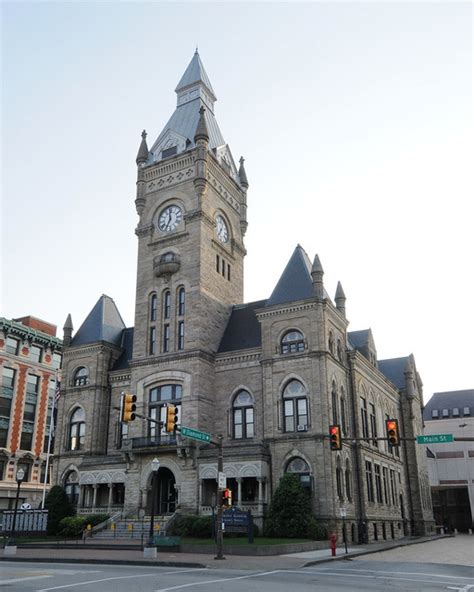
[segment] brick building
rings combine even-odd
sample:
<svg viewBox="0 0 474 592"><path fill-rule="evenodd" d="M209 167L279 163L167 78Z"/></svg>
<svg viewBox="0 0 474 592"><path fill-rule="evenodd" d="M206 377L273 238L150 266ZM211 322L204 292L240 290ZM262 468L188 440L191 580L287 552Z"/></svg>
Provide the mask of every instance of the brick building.
<svg viewBox="0 0 474 592"><path fill-rule="evenodd" d="M61 365L61 355L62 341L56 337L56 326L31 316L11 320L0 318L0 358L2 381L0 396L0 511L13 508L17 487L15 476L18 469L23 468L25 472L25 478L22 484L20 498L21 502L27 501L35 508L40 506L42 500L45 477L48 439L57 375Z"/></svg>
<svg viewBox="0 0 474 592"><path fill-rule="evenodd" d="M126 329L112 298L102 295L74 336L70 316L64 328L64 391L59 410L60 449L54 473L58 482L66 486L81 512L95 510L148 512L151 498L151 461L156 455L160 461L157 501L160 514L172 514L178 507L185 512L210 514L216 487L216 453L213 447L163 433L153 424L141 419L121 427L117 409L122 391L136 393L140 415L162 420L167 402L177 404L181 424L224 437L224 469L236 503L261 520L281 476L288 471L296 473L311 497L315 517L334 528L340 523L340 505L345 505L350 539L400 538L404 532L425 532L433 526L425 456L412 442L394 451L376 438L384 435L385 418L398 417L405 436L421 433L422 388L413 356L379 361L371 331L348 332L343 288L339 283L332 299L325 290L323 266L316 255L311 263L303 248L297 245L269 299L243 304L244 238L247 226L247 179L242 158L237 167L214 116L215 94L197 51L176 88L178 106L150 149L144 131L137 157L137 193L136 197L138 252L135 327ZM345 439L341 453L330 452L327 438L329 423L340 423Z"/></svg>

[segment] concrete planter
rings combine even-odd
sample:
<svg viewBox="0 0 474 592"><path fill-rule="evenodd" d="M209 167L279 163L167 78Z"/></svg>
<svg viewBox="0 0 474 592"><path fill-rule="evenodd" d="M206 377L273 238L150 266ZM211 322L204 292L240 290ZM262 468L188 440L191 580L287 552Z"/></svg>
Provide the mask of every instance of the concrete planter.
<svg viewBox="0 0 474 592"><path fill-rule="evenodd" d="M146 559L156 559L157 555L157 548L153 546L154 547L149 546L145 546L143 550L143 557Z"/></svg>

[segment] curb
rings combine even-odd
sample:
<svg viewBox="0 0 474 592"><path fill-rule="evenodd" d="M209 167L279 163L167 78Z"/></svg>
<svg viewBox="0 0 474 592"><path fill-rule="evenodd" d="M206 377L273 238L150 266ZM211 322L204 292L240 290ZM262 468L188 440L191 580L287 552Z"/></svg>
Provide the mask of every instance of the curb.
<svg viewBox="0 0 474 592"><path fill-rule="evenodd" d="M176 561L159 561L129 560L97 559L86 559L56 558L40 558L26 557L24 558L12 556L13 557L0 557L0 561L8 561L38 563L86 564L119 565L133 565L153 567L178 567L202 569L208 568L206 565L199 563Z"/></svg>

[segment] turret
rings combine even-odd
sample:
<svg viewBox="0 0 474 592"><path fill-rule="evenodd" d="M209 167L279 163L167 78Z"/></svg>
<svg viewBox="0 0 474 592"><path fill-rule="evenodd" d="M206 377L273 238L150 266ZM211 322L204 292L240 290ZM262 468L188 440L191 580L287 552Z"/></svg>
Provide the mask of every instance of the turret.
<svg viewBox="0 0 474 592"><path fill-rule="evenodd" d="M145 198L145 183L144 174L142 167L147 161L149 157L149 153L146 140L147 134L144 129L142 133L142 138L138 153L136 158L136 162L138 167L137 180L137 190L135 204L137 213L140 217L144 209L146 199Z"/></svg>
<svg viewBox="0 0 474 592"><path fill-rule="evenodd" d="M324 291L323 278L324 272L321 263L317 254L316 253L313 263L311 271L312 280L313 284L313 290L315 298L321 302L324 298Z"/></svg>
<svg viewBox="0 0 474 592"><path fill-rule="evenodd" d="M146 140L147 134L145 130L144 129L141 136L142 138L139 149L137 154L136 161L137 166L139 166L144 163L147 162L149 156L149 152Z"/></svg>
<svg viewBox="0 0 474 592"><path fill-rule="evenodd" d="M338 281L335 297L336 306L337 310L339 310L344 317L346 316L346 309L345 307L346 297L344 292L340 281Z"/></svg>
<svg viewBox="0 0 474 592"><path fill-rule="evenodd" d="M249 185L244 166L244 159L242 156L240 159L240 165L238 173L240 184L243 190L242 200L241 205L241 217L240 224L242 235L246 235L245 234L247 227L247 190Z"/></svg>
<svg viewBox="0 0 474 592"><path fill-rule="evenodd" d="M68 314L65 324L63 328L63 346L66 347L70 346L72 338L73 325L72 322L71 314Z"/></svg>
<svg viewBox="0 0 474 592"><path fill-rule="evenodd" d="M209 135L205 118L205 109L202 105L199 111L200 115L194 138L196 146L195 176L194 181L194 186L199 199L200 201L204 197L207 187L207 163L208 153Z"/></svg>

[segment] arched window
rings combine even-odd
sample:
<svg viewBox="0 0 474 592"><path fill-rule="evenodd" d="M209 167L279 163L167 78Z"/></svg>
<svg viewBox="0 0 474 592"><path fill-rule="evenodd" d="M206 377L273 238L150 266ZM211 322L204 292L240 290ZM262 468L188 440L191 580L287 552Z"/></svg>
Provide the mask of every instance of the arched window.
<svg viewBox="0 0 474 592"><path fill-rule="evenodd" d="M342 502L343 498L343 475L341 465L341 461L339 457L338 457L337 461L336 472L336 481L337 495L338 497Z"/></svg>
<svg viewBox="0 0 474 592"><path fill-rule="evenodd" d="M250 393L245 390L241 390L234 399L232 412L233 422L233 437L237 439L253 438L255 434L254 429L254 416L253 399Z"/></svg>
<svg viewBox="0 0 474 592"><path fill-rule="evenodd" d="M65 492L70 501L73 506L77 506L79 498L79 479L78 475L76 471L70 471L66 477L64 484Z"/></svg>
<svg viewBox="0 0 474 592"><path fill-rule="evenodd" d="M333 424L338 424L338 419L337 398L337 389L335 381L332 382L331 394L332 416Z"/></svg>
<svg viewBox="0 0 474 592"><path fill-rule="evenodd" d="M331 354L334 355L334 336L332 331L330 331L329 334L328 343L328 347Z"/></svg>
<svg viewBox="0 0 474 592"><path fill-rule="evenodd" d="M73 451L76 450L81 450L84 448L85 434L85 413L82 407L77 407L73 412L70 419L69 426L69 450Z"/></svg>
<svg viewBox="0 0 474 592"><path fill-rule="evenodd" d="M297 475L299 478L301 485L309 491L311 487L310 467L305 460L299 457L294 457L288 464L286 468L286 473L291 473Z"/></svg>
<svg viewBox="0 0 474 592"><path fill-rule="evenodd" d="M75 372L73 382L74 387L75 386L81 386L85 385L89 383L89 373L87 368L85 367L81 367Z"/></svg>
<svg viewBox="0 0 474 592"><path fill-rule="evenodd" d="M349 460L346 460L345 477L345 482L346 496L349 502L353 499L352 498L351 477L351 473Z"/></svg>
<svg viewBox="0 0 474 592"><path fill-rule="evenodd" d="M339 361L342 361L342 346L341 341L339 338L337 341L337 357Z"/></svg>
<svg viewBox="0 0 474 592"><path fill-rule="evenodd" d="M177 308L178 312L178 316L183 316L185 313L185 289L184 287L180 287L178 291L178 304Z"/></svg>
<svg viewBox="0 0 474 592"><path fill-rule="evenodd" d="M286 386L283 392L284 420L284 432L306 431L309 423L308 418L308 406L305 389L301 382L297 380L291 380Z"/></svg>
<svg viewBox="0 0 474 592"><path fill-rule="evenodd" d="M158 301L156 292L151 295L150 302L150 321L156 321L157 319L157 301Z"/></svg>
<svg viewBox="0 0 474 592"><path fill-rule="evenodd" d="M163 422L163 426L160 433L158 424L149 421L149 437L154 440L158 440L167 434L165 428L164 424L166 420L166 408L167 404L171 404L177 407L177 411L178 425L181 421L181 410L182 386L178 384L166 384L150 389L149 394L149 417L154 420Z"/></svg>
<svg viewBox="0 0 474 592"><path fill-rule="evenodd" d="M164 291L163 304L163 316L165 319L169 319L170 317L171 303L171 295L169 290Z"/></svg>
<svg viewBox="0 0 474 592"><path fill-rule="evenodd" d="M347 427L347 417L346 404L344 388L342 387L341 386L340 405L341 428L342 429L343 435L347 435L348 432Z"/></svg>
<svg viewBox="0 0 474 592"><path fill-rule="evenodd" d="M281 341L281 353L283 354L294 353L304 351L305 347L304 338L303 334L297 330L293 330L287 332L283 337Z"/></svg>

